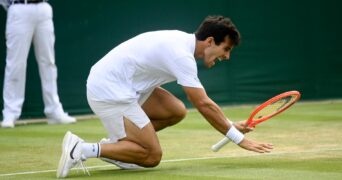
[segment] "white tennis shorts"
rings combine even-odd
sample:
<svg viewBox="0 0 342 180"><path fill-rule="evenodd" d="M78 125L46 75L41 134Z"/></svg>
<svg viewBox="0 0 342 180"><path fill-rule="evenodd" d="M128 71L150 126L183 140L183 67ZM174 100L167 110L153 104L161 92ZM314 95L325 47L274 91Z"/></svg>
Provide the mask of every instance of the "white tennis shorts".
<svg viewBox="0 0 342 180"><path fill-rule="evenodd" d="M124 117L125 117L132 122L141 129L147 125L151 121L148 117L141 107L141 106L147 99L153 91L144 94L139 98L138 102L128 103L117 103L100 101L96 100L96 96L91 93L87 90L87 97L88 103L93 111L100 119L107 132L111 142L115 142L127 136L126 135L124 124Z"/></svg>

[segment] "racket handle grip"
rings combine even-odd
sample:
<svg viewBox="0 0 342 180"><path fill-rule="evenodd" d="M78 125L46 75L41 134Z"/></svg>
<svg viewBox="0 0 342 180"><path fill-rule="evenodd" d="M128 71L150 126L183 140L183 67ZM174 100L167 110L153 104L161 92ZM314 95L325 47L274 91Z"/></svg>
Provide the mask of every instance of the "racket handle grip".
<svg viewBox="0 0 342 180"><path fill-rule="evenodd" d="M217 144L212 145L212 148L211 146L212 151L217 152L218 151L225 145L231 141L229 138L225 137L223 139L216 143Z"/></svg>

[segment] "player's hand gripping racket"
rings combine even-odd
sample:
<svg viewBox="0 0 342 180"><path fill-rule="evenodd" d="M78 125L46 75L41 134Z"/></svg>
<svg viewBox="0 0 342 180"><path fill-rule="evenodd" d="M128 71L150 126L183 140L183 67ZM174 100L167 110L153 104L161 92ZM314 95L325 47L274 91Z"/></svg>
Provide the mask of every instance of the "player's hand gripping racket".
<svg viewBox="0 0 342 180"><path fill-rule="evenodd" d="M268 100L257 107L254 110L250 115L250 116L246 123L248 127L254 127L258 124L265 121L278 114L284 111L291 106L297 101L298 101L301 95L298 91L290 91L279 94ZM225 145L230 142L229 138L225 137L220 141L213 145L211 148L215 153Z"/></svg>

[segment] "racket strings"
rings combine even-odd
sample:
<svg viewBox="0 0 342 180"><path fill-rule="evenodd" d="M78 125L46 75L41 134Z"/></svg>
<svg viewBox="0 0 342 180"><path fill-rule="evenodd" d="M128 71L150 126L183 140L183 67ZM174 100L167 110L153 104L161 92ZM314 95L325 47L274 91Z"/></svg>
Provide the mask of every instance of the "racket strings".
<svg viewBox="0 0 342 180"><path fill-rule="evenodd" d="M271 116L288 107L296 101L296 96L292 95L288 96L286 96L266 106L253 117L254 121L257 121L266 117Z"/></svg>

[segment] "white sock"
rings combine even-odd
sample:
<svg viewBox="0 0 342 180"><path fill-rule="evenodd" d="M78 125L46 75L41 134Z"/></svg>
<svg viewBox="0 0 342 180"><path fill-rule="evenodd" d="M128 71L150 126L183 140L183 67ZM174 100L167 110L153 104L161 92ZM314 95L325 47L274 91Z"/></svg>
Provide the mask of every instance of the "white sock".
<svg viewBox="0 0 342 180"><path fill-rule="evenodd" d="M101 147L99 143L82 143L82 147L81 145L82 150L82 154L86 159L89 158L95 158L93 157L97 158L100 157Z"/></svg>

